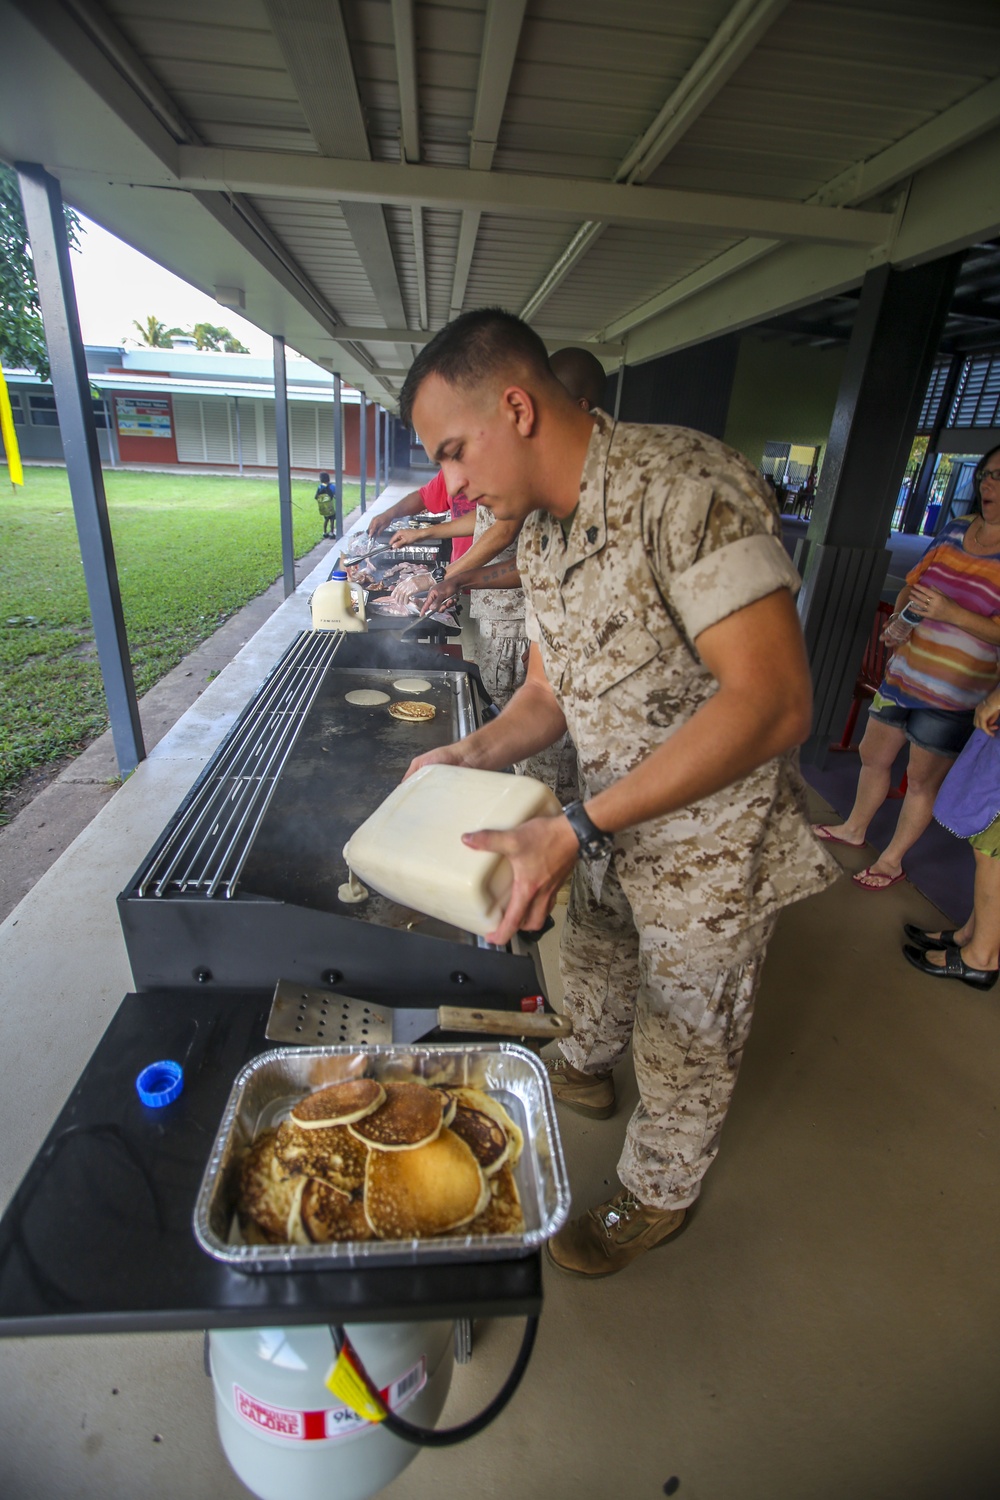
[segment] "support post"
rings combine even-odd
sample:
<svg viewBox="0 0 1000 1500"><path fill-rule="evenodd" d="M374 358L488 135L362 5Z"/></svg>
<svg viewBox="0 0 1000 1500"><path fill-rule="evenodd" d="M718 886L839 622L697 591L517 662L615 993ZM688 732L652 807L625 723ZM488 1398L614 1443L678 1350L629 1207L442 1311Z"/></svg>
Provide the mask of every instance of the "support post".
<svg viewBox="0 0 1000 1500"><path fill-rule="evenodd" d="M388 410L384 410L383 418L384 461L383 465L385 486L388 487L390 480L390 470L391 466L390 453L391 429L391 416Z"/></svg>
<svg viewBox="0 0 1000 1500"><path fill-rule="evenodd" d="M89 380L70 263L70 254L59 182L36 163L20 163L17 170L41 306L53 386L98 655L118 767L125 777L146 757L132 671L98 445Z"/></svg>
<svg viewBox="0 0 1000 1500"><path fill-rule="evenodd" d="M344 528L343 486L343 463L344 441L342 390L342 381L339 373L334 373L333 379L334 387L334 479L336 495L335 500L335 535L338 540L342 537Z"/></svg>
<svg viewBox="0 0 1000 1500"><path fill-rule="evenodd" d="M234 395L234 405L236 434L237 452L238 472L242 476L244 471L242 445L241 432L241 423L239 403L239 397Z"/></svg>
<svg viewBox="0 0 1000 1500"><path fill-rule="evenodd" d="M802 755L822 764L829 741L839 739L891 556L886 545L899 488L912 444L920 409L962 259L961 252L902 272L880 265L865 276L843 372L827 450L802 557L804 581L798 605L814 677L814 732Z"/></svg>
<svg viewBox="0 0 1000 1500"><path fill-rule="evenodd" d="M381 481L381 453L380 430L381 407L376 403L374 409L374 433L373 437L374 445L375 471L375 494L376 498L380 495L383 487Z"/></svg>
<svg viewBox="0 0 1000 1500"><path fill-rule="evenodd" d="M360 478L360 510L363 515L366 511L367 457L367 399L364 392L359 392L359 456Z"/></svg>
<svg viewBox="0 0 1000 1500"><path fill-rule="evenodd" d="M295 590L294 550L291 499L291 472L285 349L285 342L283 336L275 335L273 339L275 422L281 530L281 539L284 597L289 597Z"/></svg>

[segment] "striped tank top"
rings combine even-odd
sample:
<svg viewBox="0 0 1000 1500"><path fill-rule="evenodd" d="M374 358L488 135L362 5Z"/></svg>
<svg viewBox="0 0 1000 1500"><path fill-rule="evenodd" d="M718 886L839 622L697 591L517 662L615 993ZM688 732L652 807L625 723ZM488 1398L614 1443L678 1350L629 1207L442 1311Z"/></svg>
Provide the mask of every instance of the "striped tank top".
<svg viewBox="0 0 1000 1500"><path fill-rule="evenodd" d="M903 707L929 707L945 711L970 710L995 687L1000 677L1000 649L947 622L923 620L889 660L881 693ZM905 579L909 586L918 581L941 592L968 611L990 618L1000 617L1000 552L980 557L964 551L963 540L975 516L950 522Z"/></svg>

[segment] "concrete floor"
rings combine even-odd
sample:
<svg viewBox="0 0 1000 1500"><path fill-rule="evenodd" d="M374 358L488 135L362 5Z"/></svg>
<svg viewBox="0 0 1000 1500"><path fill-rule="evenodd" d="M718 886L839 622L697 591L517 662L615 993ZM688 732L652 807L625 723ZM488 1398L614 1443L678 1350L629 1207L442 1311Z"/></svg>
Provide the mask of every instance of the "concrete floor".
<svg viewBox="0 0 1000 1500"><path fill-rule="evenodd" d="M423 1453L384 1493L391 1500L430 1500L466 1492L543 1500L633 1500L661 1495L674 1477L682 1500L869 1500L984 1500L997 1492L1000 1299L995 1271L1000 1143L994 1060L1000 1050L998 997L916 975L898 953L900 922L934 923L937 909L907 883L874 897L844 882L783 914L768 959L755 1027L720 1152L689 1233L611 1280L588 1284L546 1269L546 1302L536 1351L523 1385L502 1418L467 1449ZM2 1203L15 1188L131 980L113 900L256 685L307 617L307 595L326 573L322 564L244 647L0 926ZM248 1494L220 1455L199 1334L19 1340L0 1342L0 1497L12 1500L231 1500ZM621 1110L606 1123L559 1116L578 1208L606 1195L635 1086L628 1065L620 1069ZM503 1380L521 1331L519 1323L477 1324L473 1362L457 1369L443 1424L474 1413ZM547 973L555 973L553 934L543 940Z"/></svg>

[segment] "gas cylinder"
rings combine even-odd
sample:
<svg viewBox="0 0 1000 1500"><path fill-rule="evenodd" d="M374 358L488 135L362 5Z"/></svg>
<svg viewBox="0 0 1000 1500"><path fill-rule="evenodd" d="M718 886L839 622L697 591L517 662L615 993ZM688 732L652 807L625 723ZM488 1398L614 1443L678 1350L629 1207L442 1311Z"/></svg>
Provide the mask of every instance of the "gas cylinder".
<svg viewBox="0 0 1000 1500"><path fill-rule="evenodd" d="M313 630L328 630L362 632L367 630L363 591L356 585L350 583L345 572L341 570L334 570L327 581L318 586L311 598L311 620ZM355 609L354 595L357 601Z"/></svg>
<svg viewBox="0 0 1000 1500"><path fill-rule="evenodd" d="M219 1434L228 1462L248 1489L262 1500L359 1500L378 1494L415 1458L421 1449L387 1432L380 1422L367 1421L342 1404L325 1383L337 1356L330 1327L308 1326L210 1332L209 1353ZM434 1426L445 1404L454 1365L454 1325L450 1322L347 1325L347 1335L389 1407L420 1426Z"/></svg>

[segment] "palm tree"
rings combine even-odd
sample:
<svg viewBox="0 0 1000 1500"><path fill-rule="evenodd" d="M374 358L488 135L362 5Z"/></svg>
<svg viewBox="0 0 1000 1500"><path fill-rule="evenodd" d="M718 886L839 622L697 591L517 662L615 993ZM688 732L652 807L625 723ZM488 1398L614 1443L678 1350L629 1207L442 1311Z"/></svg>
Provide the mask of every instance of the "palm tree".
<svg viewBox="0 0 1000 1500"><path fill-rule="evenodd" d="M165 324L150 313L146 318L145 323L141 323L137 320L133 320L133 327L137 330L144 345L153 348L172 348L170 335Z"/></svg>

